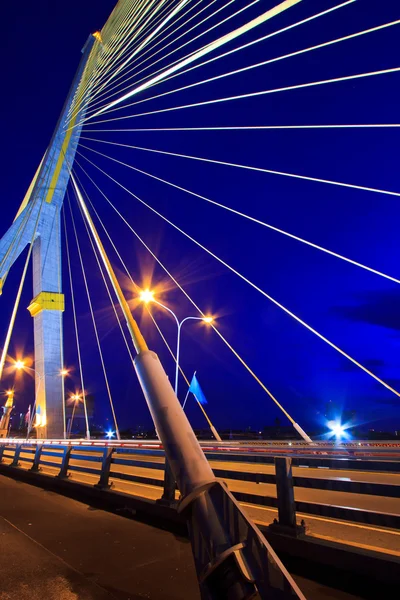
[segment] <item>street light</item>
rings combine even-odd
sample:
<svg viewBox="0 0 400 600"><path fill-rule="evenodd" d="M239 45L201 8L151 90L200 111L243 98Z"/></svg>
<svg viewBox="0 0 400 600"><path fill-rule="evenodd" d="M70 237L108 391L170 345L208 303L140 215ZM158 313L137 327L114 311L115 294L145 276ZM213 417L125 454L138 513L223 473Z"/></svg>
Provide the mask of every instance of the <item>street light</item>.
<svg viewBox="0 0 400 600"><path fill-rule="evenodd" d="M27 439L28 439L32 429L34 416L35 416L36 400L39 394L41 384L43 379L43 375L38 371L34 368L27 366L23 360L18 359L14 364L14 368L19 371L23 371L28 370L37 375L38 379L38 386L35 395L35 399L33 407L32 414L30 420L28 424L27 435ZM50 373L49 375L57 374L63 377L67 376L69 372L67 368L63 368L56 373ZM41 417L38 415L36 415L37 421L33 427L37 427L40 425L45 426L47 421L41 422Z"/></svg>
<svg viewBox="0 0 400 600"><path fill-rule="evenodd" d="M174 312L167 306L156 300L152 291L147 289L142 291L139 296L140 300L146 304L152 302L158 305L169 312L174 318L176 322L178 330L177 333L176 358L175 379L175 384L174 388L176 396L178 397L178 390L179 368L180 348L180 344L181 330L183 323L189 320L194 320L201 321L209 325L213 323L213 317L209 316L203 317L199 317L189 316L180 321Z"/></svg>
<svg viewBox="0 0 400 600"><path fill-rule="evenodd" d="M70 396L70 402L73 402L73 408L69 429L67 433L68 438L70 438L71 434L74 416L76 409L76 408L79 403L79 402L83 402L83 398L78 394L74 394Z"/></svg>
<svg viewBox="0 0 400 600"><path fill-rule="evenodd" d="M169 312L174 318L177 325L176 363L175 374L175 383L174 387L175 395L178 399L179 360L180 350L180 336L183 323L189 320L197 320L202 321L208 324L212 324L213 318L211 317L187 317L180 321L174 312L168 307L155 299L153 291L147 289L142 291L139 296L140 300L147 305L152 302ZM170 504L174 502L175 498L175 481L169 462L166 460L164 478L164 489L162 499L163 502ZM212 430L213 432L213 427L209 421Z"/></svg>

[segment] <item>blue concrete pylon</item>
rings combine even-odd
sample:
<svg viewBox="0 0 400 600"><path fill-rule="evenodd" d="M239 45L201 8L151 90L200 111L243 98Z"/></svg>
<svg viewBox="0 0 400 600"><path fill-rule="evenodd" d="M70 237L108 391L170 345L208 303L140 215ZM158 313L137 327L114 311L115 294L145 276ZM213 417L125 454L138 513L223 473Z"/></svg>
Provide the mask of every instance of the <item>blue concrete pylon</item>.
<svg viewBox="0 0 400 600"><path fill-rule="evenodd" d="M33 300L28 308L34 320L36 412L33 422L38 438L49 438L56 439L65 437L65 404L63 379L60 372L63 367L62 314L64 310L64 297L62 293L61 260L61 233L60 214L69 179L69 167L73 164L81 130L78 124L84 115L86 108L78 106L79 98L77 92L85 83L90 75L90 60L101 46L101 36L97 33L89 37L82 51L83 55L50 143L12 225L0 240L0 294L9 270L27 245L33 243L32 255L33 263ZM75 116L70 123L71 111Z"/></svg>

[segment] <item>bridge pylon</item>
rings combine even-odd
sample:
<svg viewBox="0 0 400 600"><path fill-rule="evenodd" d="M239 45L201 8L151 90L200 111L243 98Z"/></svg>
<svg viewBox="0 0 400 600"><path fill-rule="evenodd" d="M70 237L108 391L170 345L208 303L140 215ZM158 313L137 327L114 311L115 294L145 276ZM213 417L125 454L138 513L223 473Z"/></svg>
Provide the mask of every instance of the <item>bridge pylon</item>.
<svg viewBox="0 0 400 600"><path fill-rule="evenodd" d="M8 433L9 429L11 413L13 408L14 402L14 390L10 390L6 392L6 401L3 407L3 413L0 419L0 438L4 438L8 437Z"/></svg>
<svg viewBox="0 0 400 600"><path fill-rule="evenodd" d="M0 295L3 289L8 272L25 247L32 244L33 276L33 298L28 308L34 322L35 383L36 407L33 422L38 438L65 438L65 403L63 378L59 375L63 365L63 325L64 297L62 293L61 242L60 214L69 179L69 168L73 163L81 131L79 123L85 112L84 106L79 106L78 87L89 75L89 60L101 45L101 37L90 35L82 51L83 55L49 145L30 185L12 225L0 240ZM69 122L71 112L76 116Z"/></svg>

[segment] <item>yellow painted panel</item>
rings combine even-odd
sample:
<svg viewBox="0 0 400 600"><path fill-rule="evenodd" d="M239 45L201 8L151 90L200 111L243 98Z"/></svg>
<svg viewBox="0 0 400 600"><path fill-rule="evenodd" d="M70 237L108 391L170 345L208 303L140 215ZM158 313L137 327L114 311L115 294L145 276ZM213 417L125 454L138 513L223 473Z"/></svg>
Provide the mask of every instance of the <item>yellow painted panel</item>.
<svg viewBox="0 0 400 600"><path fill-rule="evenodd" d="M52 310L65 311L65 299L64 294L49 292L41 292L32 300L30 305L28 306L28 310L33 318L42 311L45 310Z"/></svg>

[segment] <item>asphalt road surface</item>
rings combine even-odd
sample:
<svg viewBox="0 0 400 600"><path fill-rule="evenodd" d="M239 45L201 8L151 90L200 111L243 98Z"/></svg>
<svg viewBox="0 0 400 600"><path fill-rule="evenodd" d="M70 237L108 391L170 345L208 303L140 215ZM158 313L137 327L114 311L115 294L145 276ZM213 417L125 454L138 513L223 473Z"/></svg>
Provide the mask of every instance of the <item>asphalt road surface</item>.
<svg viewBox="0 0 400 600"><path fill-rule="evenodd" d="M133 520L100 510L94 510L90 506L51 492L0 475L0 569L1 577L0 600L138 600L143 598L155 600L200 600L189 541L173 534ZM308 600L361 600L356 596L329 588L300 577L295 578Z"/></svg>

